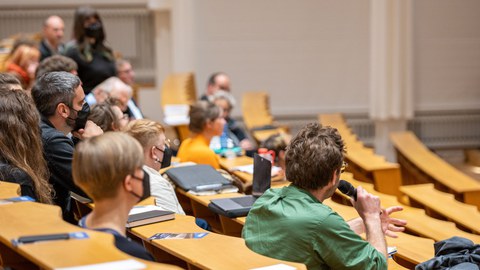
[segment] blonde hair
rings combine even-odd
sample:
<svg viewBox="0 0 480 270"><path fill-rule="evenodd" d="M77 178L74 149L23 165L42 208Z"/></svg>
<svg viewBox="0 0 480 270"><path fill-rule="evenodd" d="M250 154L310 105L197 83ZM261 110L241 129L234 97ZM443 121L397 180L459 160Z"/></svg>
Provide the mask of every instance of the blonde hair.
<svg viewBox="0 0 480 270"><path fill-rule="evenodd" d="M148 148L154 145L159 135L164 134L165 130L162 125L154 121L146 119L140 119L133 121L129 122L124 131L128 134L133 137L140 142L144 149Z"/></svg>
<svg viewBox="0 0 480 270"><path fill-rule="evenodd" d="M36 47L24 44L19 46L18 46L15 51L14 50L10 56L9 55L8 63L12 63L16 64L26 70L28 62L29 61L35 58L37 62L38 62L40 58L40 52Z"/></svg>
<svg viewBox="0 0 480 270"><path fill-rule="evenodd" d="M144 162L144 157L142 149L139 143L134 139L126 134L119 132L107 132L102 135L85 140L78 144L74 153L72 165L72 173L75 184L82 188L94 201L109 198L115 197L119 188L127 175L133 175L136 169L141 168Z"/></svg>

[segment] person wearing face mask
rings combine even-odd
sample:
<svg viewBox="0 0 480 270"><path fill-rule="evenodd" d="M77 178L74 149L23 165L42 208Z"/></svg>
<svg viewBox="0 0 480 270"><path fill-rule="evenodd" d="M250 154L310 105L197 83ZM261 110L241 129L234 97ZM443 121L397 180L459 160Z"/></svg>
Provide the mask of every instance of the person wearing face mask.
<svg viewBox="0 0 480 270"><path fill-rule="evenodd" d="M96 136L103 133L100 127L91 121L87 120L89 114L90 108L84 100L85 96L81 83L78 77L68 72L51 72L45 74L38 78L32 90L32 97L41 117L40 125L44 155L47 162L50 175L49 181L55 192L54 203L62 208L63 218L69 222L74 222L73 214L71 208L70 191L86 197L85 193L73 183L71 166L74 150L74 143L72 139L72 135L80 140Z"/></svg>
<svg viewBox="0 0 480 270"><path fill-rule="evenodd" d="M158 206L164 209L163 210L175 212L179 214L185 214L177 198L173 187L159 172L160 169L170 166L172 151L168 146L166 142L165 131L163 127L157 122L145 119L131 121L124 130L128 134L136 139L142 145L144 154L145 164L144 169L150 176L151 195L155 198L157 207Z"/></svg>
<svg viewBox="0 0 480 270"><path fill-rule="evenodd" d="M81 219L78 224L82 227L113 234L115 241L115 246L120 250L132 256L143 259L153 261L153 257L139 244L127 238L125 226L130 210L140 201L150 196L150 185L149 174L141 169L144 161L142 147L135 139L128 135L120 132L108 132L103 135L91 138L79 143L73 157L73 177L75 184L79 186L93 199L95 206L91 213Z"/></svg>
<svg viewBox="0 0 480 270"><path fill-rule="evenodd" d="M74 20L74 27L73 31L74 39L66 45L66 50L65 55L73 59L78 64L78 75L82 81L85 94L89 94L93 88L108 78L116 75L115 61L112 49L105 45L105 41L106 37L102 21L96 10L88 6L82 6L75 11Z"/></svg>

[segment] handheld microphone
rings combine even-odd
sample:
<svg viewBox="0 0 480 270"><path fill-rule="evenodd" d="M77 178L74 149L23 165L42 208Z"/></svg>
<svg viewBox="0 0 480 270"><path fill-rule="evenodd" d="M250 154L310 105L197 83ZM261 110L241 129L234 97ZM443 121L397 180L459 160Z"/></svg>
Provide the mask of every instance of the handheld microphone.
<svg viewBox="0 0 480 270"><path fill-rule="evenodd" d="M346 195L352 197L356 202L357 198L357 191L355 187L350 183L344 180L340 180L338 187L339 190Z"/></svg>

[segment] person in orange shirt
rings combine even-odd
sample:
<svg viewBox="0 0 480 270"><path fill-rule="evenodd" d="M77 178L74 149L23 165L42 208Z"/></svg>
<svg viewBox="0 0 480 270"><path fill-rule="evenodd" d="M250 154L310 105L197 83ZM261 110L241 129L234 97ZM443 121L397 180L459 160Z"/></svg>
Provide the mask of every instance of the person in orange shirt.
<svg viewBox="0 0 480 270"><path fill-rule="evenodd" d="M191 137L182 142L178 151L177 157L183 162L191 161L200 164L205 164L210 165L216 169L220 169L219 158L212 149L209 148L210 141L212 137L221 135L225 124L222 109L215 104L204 101L200 101L190 107L189 117L190 117L189 129L191 132Z"/></svg>

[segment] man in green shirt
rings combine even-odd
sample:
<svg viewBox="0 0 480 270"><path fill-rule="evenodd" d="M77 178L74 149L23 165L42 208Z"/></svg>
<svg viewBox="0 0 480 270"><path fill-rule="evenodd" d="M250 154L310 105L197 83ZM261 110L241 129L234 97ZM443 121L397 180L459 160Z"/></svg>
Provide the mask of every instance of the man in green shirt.
<svg viewBox="0 0 480 270"><path fill-rule="evenodd" d="M405 221L388 217L390 213L402 210L402 207L393 207L383 210L378 197L368 193L361 187L357 187L357 200L351 202L361 217L347 222L329 207L321 203L326 199L331 197L337 188L343 164L344 144L336 129L315 124L308 124L292 140L286 151L286 178L293 182L290 186L279 189L271 189L258 199L250 211L243 230L243 236L248 247L258 253L279 259L304 263L311 269L387 269L387 255L385 234L395 237L393 232L404 231ZM358 235L366 232L366 242Z"/></svg>

